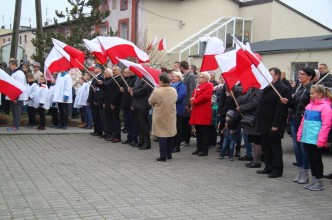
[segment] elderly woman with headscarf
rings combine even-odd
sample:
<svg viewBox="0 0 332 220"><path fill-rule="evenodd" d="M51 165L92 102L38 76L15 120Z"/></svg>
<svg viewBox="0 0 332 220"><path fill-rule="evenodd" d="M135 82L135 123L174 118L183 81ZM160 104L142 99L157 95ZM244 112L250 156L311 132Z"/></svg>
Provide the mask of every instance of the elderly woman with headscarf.
<svg viewBox="0 0 332 220"><path fill-rule="evenodd" d="M174 138L174 141L173 152L180 152L180 148L182 137L182 123L183 115L185 111L186 102L185 99L187 95L187 89L185 84L183 84L183 77L181 72L177 71L173 71L171 75L171 86L176 89L178 97L177 96L176 107L176 126L177 132Z"/></svg>
<svg viewBox="0 0 332 220"><path fill-rule="evenodd" d="M192 108L189 124L195 125L197 142L197 149L191 154L201 156L208 156L209 138L209 127L211 124L212 115L211 100L213 92L213 84L209 82L210 78L210 74L207 72L201 72L198 78L198 87L194 91L190 100Z"/></svg>
<svg viewBox="0 0 332 220"><path fill-rule="evenodd" d="M148 100L149 104L153 107L152 124L152 129L151 134L159 138L158 139L160 150L160 157L155 160L160 161L166 162L166 159L172 159L172 149L173 145L174 137L176 133L176 109L177 93L175 89L170 86L170 79L167 73L161 73L159 77L160 81L160 87L154 90Z"/></svg>

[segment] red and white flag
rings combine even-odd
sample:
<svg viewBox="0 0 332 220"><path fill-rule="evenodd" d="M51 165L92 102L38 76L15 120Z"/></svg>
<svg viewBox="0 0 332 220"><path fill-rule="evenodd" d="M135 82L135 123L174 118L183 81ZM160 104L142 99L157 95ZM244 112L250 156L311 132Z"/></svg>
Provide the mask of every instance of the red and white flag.
<svg viewBox="0 0 332 220"><path fill-rule="evenodd" d="M149 43L147 49L145 50L149 51L147 50L152 50L157 44L158 43L157 38L157 36L155 36L154 40Z"/></svg>
<svg viewBox="0 0 332 220"><path fill-rule="evenodd" d="M52 38L52 41L55 47L62 55L68 59L68 60L75 68L84 69L83 64L84 66L84 61L85 57L84 56L84 52L66 44L56 39ZM66 53L69 55L69 59L68 56L64 53ZM62 50L58 49L61 48Z"/></svg>
<svg viewBox="0 0 332 220"><path fill-rule="evenodd" d="M202 61L201 68L201 72L206 71L210 71L218 69L218 64L215 58L215 56L223 53L225 49L224 44L223 46L223 41L217 37L213 37L208 39L204 54Z"/></svg>
<svg viewBox="0 0 332 220"><path fill-rule="evenodd" d="M131 42L118 37L97 37L98 40L113 64L116 64L120 61L116 58L123 59L124 59L128 57L133 57L137 58L140 63L150 62L149 61L149 56L143 51L138 48L135 44Z"/></svg>
<svg viewBox="0 0 332 220"><path fill-rule="evenodd" d="M158 87L159 87L159 76L161 72L161 71L140 64L134 63L130 61L122 59L120 59L118 60L122 63L138 76L140 78L142 78L144 76L155 88Z"/></svg>
<svg viewBox="0 0 332 220"><path fill-rule="evenodd" d="M48 81L52 80L52 73L57 72L64 71L69 69L73 67L73 65L67 60L70 59L69 55L65 53L65 55L68 57L64 57L58 50L61 50L61 48L54 48L57 46L54 46L45 60L44 65L44 69L45 79Z"/></svg>
<svg viewBox="0 0 332 220"><path fill-rule="evenodd" d="M163 38L159 41L158 48L158 50L161 51L166 49L166 40L167 39Z"/></svg>
<svg viewBox="0 0 332 220"><path fill-rule="evenodd" d="M107 63L107 56L105 52L101 46L97 38L95 38L91 40L83 39L83 41L88 50L98 59L99 63L103 64Z"/></svg>
<svg viewBox="0 0 332 220"><path fill-rule="evenodd" d="M9 76L6 72L1 69L0 70L0 93L7 95L10 100L14 100L18 98L26 89L26 86L24 85L19 81Z"/></svg>

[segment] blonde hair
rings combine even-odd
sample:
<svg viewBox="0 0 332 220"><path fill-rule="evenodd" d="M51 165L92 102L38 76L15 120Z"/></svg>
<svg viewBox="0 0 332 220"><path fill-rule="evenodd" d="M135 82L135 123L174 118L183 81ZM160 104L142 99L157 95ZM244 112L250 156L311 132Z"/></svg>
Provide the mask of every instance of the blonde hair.
<svg viewBox="0 0 332 220"><path fill-rule="evenodd" d="M332 94L329 88L327 87L322 86L324 85L317 84L319 85L315 85L311 86L311 90L312 89L317 93L319 93L323 95L323 97L329 99L332 103Z"/></svg>

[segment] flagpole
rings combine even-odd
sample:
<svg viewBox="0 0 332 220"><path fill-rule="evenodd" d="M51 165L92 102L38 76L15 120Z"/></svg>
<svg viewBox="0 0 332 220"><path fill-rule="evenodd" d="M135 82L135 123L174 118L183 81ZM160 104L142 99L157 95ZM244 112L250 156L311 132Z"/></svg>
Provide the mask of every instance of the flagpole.
<svg viewBox="0 0 332 220"><path fill-rule="evenodd" d="M232 90L231 88L230 90L229 90L233 99L235 103L237 108L239 109L240 107L236 99ZM238 112L241 114L242 117L244 115L240 112Z"/></svg>
<svg viewBox="0 0 332 220"><path fill-rule="evenodd" d="M284 99L283 98L273 85L266 77L261 71L260 69L256 67L256 68L261 74L264 78L269 84L271 87L276 93L279 97L280 99ZM243 46L239 43L238 39L236 39L234 35L232 36L236 44L240 46L243 51L246 51L246 49L242 47ZM254 62L251 58L251 57L246 54L246 55L250 60L253 64Z"/></svg>
<svg viewBox="0 0 332 220"><path fill-rule="evenodd" d="M90 87L92 87L93 90L96 94L95 88L95 86L94 88L88 80L87 83L88 83ZM81 71L77 68L75 68L77 72L81 75L82 78L83 76L83 75ZM91 74L90 73L90 75L91 75Z"/></svg>
<svg viewBox="0 0 332 220"><path fill-rule="evenodd" d="M143 78L139 78L141 79L147 84L154 90L155 88L142 77Z"/></svg>
<svg viewBox="0 0 332 220"><path fill-rule="evenodd" d="M328 76L332 73L332 70L329 72L322 78L316 83L314 84L317 85L318 84Z"/></svg>

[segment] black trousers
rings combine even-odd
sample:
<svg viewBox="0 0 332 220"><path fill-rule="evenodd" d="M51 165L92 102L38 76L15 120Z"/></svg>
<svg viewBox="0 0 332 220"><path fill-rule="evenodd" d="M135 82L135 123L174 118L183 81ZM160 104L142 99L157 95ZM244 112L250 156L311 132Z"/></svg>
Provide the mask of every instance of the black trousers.
<svg viewBox="0 0 332 220"><path fill-rule="evenodd" d="M190 117L183 117L182 124L182 141L183 141L188 144L190 143L191 131L191 125L189 125L189 121Z"/></svg>
<svg viewBox="0 0 332 220"><path fill-rule="evenodd" d="M50 107L49 112L52 117L52 120L53 126L58 126L59 120L58 108L52 107Z"/></svg>
<svg viewBox="0 0 332 220"><path fill-rule="evenodd" d="M307 151L309 159L311 172L312 176L317 177L315 178L319 179L323 178L323 174L324 168L322 160L322 149L317 147L318 146L304 143L305 152L306 151Z"/></svg>
<svg viewBox="0 0 332 220"><path fill-rule="evenodd" d="M209 141L209 125L195 125L196 132L197 150L196 150L197 152L208 153Z"/></svg>
<svg viewBox="0 0 332 220"><path fill-rule="evenodd" d="M93 119L94 125L94 133L102 134L103 133L103 129L101 123L101 117L99 109L103 107L99 107L95 105L91 105Z"/></svg>
<svg viewBox="0 0 332 220"><path fill-rule="evenodd" d="M59 111L59 124L63 126L67 126L68 125L68 121L69 109L71 105L71 103L60 103L59 101L58 105Z"/></svg>
<svg viewBox="0 0 332 220"><path fill-rule="evenodd" d="M27 108L28 118L28 123L29 125L33 125L34 126L36 122L35 123L36 119L35 108L33 107L28 106Z"/></svg>
<svg viewBox="0 0 332 220"><path fill-rule="evenodd" d="M102 110L104 110L104 129L105 135L112 136L113 136L112 129L112 124L111 113L111 109L110 107L106 107Z"/></svg>
<svg viewBox="0 0 332 220"><path fill-rule="evenodd" d="M174 137L174 145L173 145L175 149L179 149L180 147L180 146L182 139L182 130L183 116L181 115L176 115L176 126L177 132L175 136Z"/></svg>
<svg viewBox="0 0 332 220"><path fill-rule="evenodd" d="M46 122L45 113L45 109L41 107L39 107L38 110L39 115L40 119L40 126L45 126Z"/></svg>
<svg viewBox="0 0 332 220"><path fill-rule="evenodd" d="M138 130L139 140L139 144L143 144L143 146L147 146L149 147L151 146L150 133L149 111L148 109L147 109L135 109L134 111L134 115L136 126Z"/></svg>
<svg viewBox="0 0 332 220"><path fill-rule="evenodd" d="M282 175L283 173L283 157L282 153L281 136L278 130L274 132L272 130L270 133L266 134L261 134L261 144L262 150L264 157L265 169L268 171L278 175Z"/></svg>
<svg viewBox="0 0 332 220"><path fill-rule="evenodd" d="M119 139L121 136L121 126L120 113L119 109L115 108L114 110L111 110L111 123L112 133L114 137L118 137Z"/></svg>
<svg viewBox="0 0 332 220"><path fill-rule="evenodd" d="M217 130L215 125L213 124L209 126L209 146L216 146L217 136Z"/></svg>
<svg viewBox="0 0 332 220"><path fill-rule="evenodd" d="M85 107L84 109L83 107L79 109L80 113L81 122L86 123L85 120Z"/></svg>
<svg viewBox="0 0 332 220"><path fill-rule="evenodd" d="M159 146L160 150L160 158L164 158L172 156L172 150L174 139L173 137L158 137Z"/></svg>

